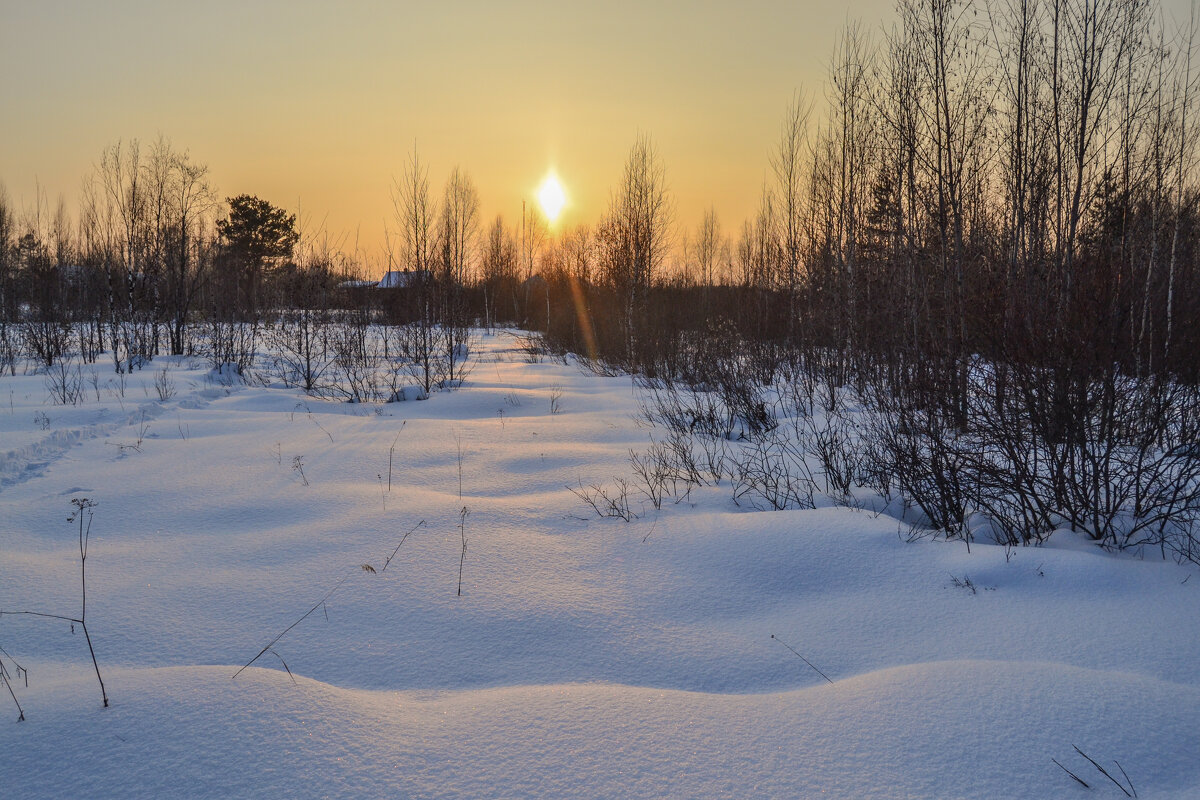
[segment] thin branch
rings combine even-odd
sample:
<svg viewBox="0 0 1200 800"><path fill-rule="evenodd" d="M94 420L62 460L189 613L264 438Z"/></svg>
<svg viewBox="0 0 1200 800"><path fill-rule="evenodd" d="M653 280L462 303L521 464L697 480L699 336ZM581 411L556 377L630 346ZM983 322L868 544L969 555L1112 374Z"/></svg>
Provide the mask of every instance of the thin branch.
<svg viewBox="0 0 1200 800"><path fill-rule="evenodd" d="M425 525L425 520L422 520L406 532L393 552L387 557L383 566L380 570L380 572L385 572L388 566L408 537L419 528Z"/></svg>
<svg viewBox="0 0 1200 800"><path fill-rule="evenodd" d="M324 605L326 601L353 573L351 572L344 576L311 608L299 618L273 638L258 654L233 674L232 679L236 679L244 670L250 666L262 656L272 649L275 644L294 628Z"/></svg>
<svg viewBox="0 0 1200 800"><path fill-rule="evenodd" d="M352 568L318 601L305 613L279 633L266 645L260 650L258 654L235 672L231 679L235 679L246 669L267 653L270 652L282 661L282 657L274 650L274 646L289 632L319 609L323 612L328 623L327 600L353 575L357 572L374 572L373 568L369 569L370 564L361 564ZM384 571L409 535L424 525L426 521L422 520L406 533L391 555L387 559L380 572Z"/></svg>
<svg viewBox="0 0 1200 800"><path fill-rule="evenodd" d="M25 721L23 710L18 700L12 687L7 672L0 663L0 679L8 690L19 713L18 722Z"/></svg>
<svg viewBox="0 0 1200 800"><path fill-rule="evenodd" d="M1085 788L1091 789L1090 785L1074 773L1072 772L1055 759L1052 758L1051 760L1076 781Z"/></svg>
<svg viewBox="0 0 1200 800"><path fill-rule="evenodd" d="M1123 768L1118 762L1114 760L1114 763L1121 772L1125 779L1129 783L1129 788L1132 793L1133 798L1137 798L1138 794L1131 780Z"/></svg>
<svg viewBox="0 0 1200 800"><path fill-rule="evenodd" d="M109 700L107 696L106 689L102 679L94 649L86 623L81 620L81 624L93 663L102 693L103 707L109 707Z"/></svg>
<svg viewBox="0 0 1200 800"><path fill-rule="evenodd" d="M7 615L26 615L44 618L56 619L73 623L83 624L83 620L77 618L61 615L30 611L8 611L0 610L0 616Z"/></svg>
<svg viewBox="0 0 1200 800"><path fill-rule="evenodd" d="M389 450L388 482L387 489L390 494L392 487L393 461L395 448L401 433L405 426L407 421L402 421L400 430L398 430L395 438Z"/></svg>
<svg viewBox="0 0 1200 800"><path fill-rule="evenodd" d="M830 678L807 659L787 643L780 639L775 634L771 634L770 638L780 642L784 646L803 661L829 683L833 686L834 682Z"/></svg>
<svg viewBox="0 0 1200 800"><path fill-rule="evenodd" d="M1097 762L1085 753L1077 746L1073 745L1074 749L1094 766L1106 777L1121 789L1122 792L1128 797L1133 797L1127 789L1118 781L1103 767Z"/></svg>
<svg viewBox="0 0 1200 800"><path fill-rule="evenodd" d="M269 652L277 658L285 668L285 670L291 679L294 685L297 685L297 682L286 662L278 652L270 647Z"/></svg>
<svg viewBox="0 0 1200 800"><path fill-rule="evenodd" d="M467 541L465 537L465 520L470 511L464 506L460 512L460 524L461 548L458 582L457 596L461 596L461 590L463 566L467 549Z"/></svg>

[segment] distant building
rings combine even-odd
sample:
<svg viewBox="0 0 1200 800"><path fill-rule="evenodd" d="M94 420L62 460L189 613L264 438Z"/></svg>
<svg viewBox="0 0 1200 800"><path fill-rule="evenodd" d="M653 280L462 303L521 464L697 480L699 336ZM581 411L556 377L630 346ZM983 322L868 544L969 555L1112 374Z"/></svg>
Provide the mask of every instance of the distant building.
<svg viewBox="0 0 1200 800"><path fill-rule="evenodd" d="M431 279L431 273L427 270L406 270L389 270L375 286L382 289L393 289L408 288Z"/></svg>
<svg viewBox="0 0 1200 800"><path fill-rule="evenodd" d="M386 272L381 280L347 280L339 283L337 288L349 290L389 289L405 289L416 285L431 278L431 273L426 270L409 270L394 270Z"/></svg>

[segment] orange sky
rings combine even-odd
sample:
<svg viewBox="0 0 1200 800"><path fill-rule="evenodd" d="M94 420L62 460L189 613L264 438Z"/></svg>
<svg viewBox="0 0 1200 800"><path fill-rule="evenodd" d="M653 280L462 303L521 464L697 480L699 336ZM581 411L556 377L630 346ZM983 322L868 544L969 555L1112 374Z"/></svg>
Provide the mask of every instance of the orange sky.
<svg viewBox="0 0 1200 800"><path fill-rule="evenodd" d="M202 4L120 1L0 0L0 179L19 208L31 206L39 182L53 204L60 193L74 209L81 179L106 146L122 139L153 140L160 133L210 167L221 196L251 193L295 211L299 204L311 229L323 225L378 262L390 209L389 188L416 143L436 191L456 163L468 172L479 189L484 221L499 213L514 222L548 170L556 169L570 198L561 223L595 222L639 132L650 135L665 162L680 224L694 229L707 205L715 206L728 233L754 210L784 109L797 89L820 95L833 40L847 18L859 18L872 30L892 20L892 0L853 0L840 4L770 0L739 2L454 2L436 3L221 0Z"/></svg>

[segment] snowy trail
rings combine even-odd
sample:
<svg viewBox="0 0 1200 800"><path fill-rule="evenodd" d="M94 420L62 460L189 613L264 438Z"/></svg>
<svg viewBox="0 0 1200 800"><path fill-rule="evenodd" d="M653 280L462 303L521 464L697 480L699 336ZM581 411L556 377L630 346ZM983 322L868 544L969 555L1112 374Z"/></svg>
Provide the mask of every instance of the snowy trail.
<svg viewBox="0 0 1200 800"><path fill-rule="evenodd" d="M119 448L135 443L142 428L159 419L172 410L184 409L193 410L205 408L211 401L242 388L237 386L219 387L192 381L185 392L165 401L130 402L128 409L123 399L116 401L110 396L97 401L98 409L85 403L83 407L44 406L34 415L37 426L50 431L44 436L24 432L21 438L34 440L27 444L10 450L0 450L0 490L42 475L48 467L84 442L121 435L121 440L109 443ZM6 438L17 438L12 431L5 431Z"/></svg>
<svg viewBox="0 0 1200 800"><path fill-rule="evenodd" d="M839 508L754 514L732 504L728 487L708 487L657 512L639 498L634 522L593 517L567 487L628 476L627 452L646 443L629 378L600 378L554 362L525 363L509 336L486 336L468 388L424 401L375 406L325 402L280 388L217 388L179 364L180 395L147 411L156 414L139 451L116 449L140 420L140 408L112 421L97 418L102 403L71 410L45 406L36 375L21 379L27 405L0 420L2 442L60 436L65 447L15 447L3 463L16 479L0 487L0 607L72 611L78 607L78 565L67 501L81 493L98 501L88 564L88 617L114 706L103 711L82 641L56 624L0 617L0 644L30 670L30 688L17 687L29 721L0 725L0 778L20 796L559 797L1071 797L1084 792L1049 759L1104 781L1072 748L1128 769L1141 797L1190 797L1200 784L1200 584L1189 567L1108 554L1068 537L1009 554L994 546L902 541L895 519ZM231 674L345 577L324 608L290 631L274 648L297 677L294 684L271 653L234 681ZM468 508L462 597L456 596L462 507ZM831 678L832 686L770 635L774 633ZM49 433L29 429L42 408L53 421ZM1098 797L1120 792L1095 782Z"/></svg>

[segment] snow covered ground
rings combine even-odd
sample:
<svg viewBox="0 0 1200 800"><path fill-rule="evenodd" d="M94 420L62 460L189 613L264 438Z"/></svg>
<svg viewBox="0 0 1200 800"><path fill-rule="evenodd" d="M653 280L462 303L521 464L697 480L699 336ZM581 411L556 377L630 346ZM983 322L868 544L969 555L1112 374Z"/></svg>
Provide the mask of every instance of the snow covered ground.
<svg viewBox="0 0 1200 800"><path fill-rule="evenodd" d="M511 335L484 336L468 386L424 401L379 405L326 402L283 388L221 383L197 360L160 358L121 386L103 363L81 406L51 405L42 374L0 378L0 609L78 615L80 598L77 528L67 522L73 497L95 500L87 579L87 619L112 705L105 710L83 637L62 621L0 616L0 657L29 671L13 683L27 720L0 688L0 784L12 797L974 797L985 798L1124 797L1120 789L1073 749L1077 746L1145 798L1200 798L1200 580L1194 567L1107 553L1059 532L1045 548L1014 550L924 539L910 544L896 519L844 508L757 513L733 505L727 489L711 486L659 511L635 498L638 520L599 519L567 489L629 475L628 450L646 444L630 379L597 377L560 362L526 363ZM328 599L235 679L233 674L328 594ZM160 401L153 381L165 366L177 393ZM1053 758L1091 785L1085 790Z"/></svg>

